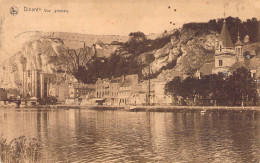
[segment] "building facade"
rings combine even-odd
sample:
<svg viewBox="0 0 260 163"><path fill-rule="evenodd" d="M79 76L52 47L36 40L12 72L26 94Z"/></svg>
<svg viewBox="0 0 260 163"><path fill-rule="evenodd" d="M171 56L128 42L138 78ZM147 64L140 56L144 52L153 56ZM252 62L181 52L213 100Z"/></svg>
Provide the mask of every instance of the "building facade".
<svg viewBox="0 0 260 163"><path fill-rule="evenodd" d="M74 98L89 99L94 97L95 95L95 85L91 84L78 83L74 83L73 85L74 87Z"/></svg>
<svg viewBox="0 0 260 163"><path fill-rule="evenodd" d="M106 79L98 79L96 83L96 91L95 95L97 98L104 99L106 105L127 105L131 104L131 100L132 94L133 94L138 91L138 76L137 74L134 74L130 75L124 75L120 77L114 78L110 79L112 80Z"/></svg>

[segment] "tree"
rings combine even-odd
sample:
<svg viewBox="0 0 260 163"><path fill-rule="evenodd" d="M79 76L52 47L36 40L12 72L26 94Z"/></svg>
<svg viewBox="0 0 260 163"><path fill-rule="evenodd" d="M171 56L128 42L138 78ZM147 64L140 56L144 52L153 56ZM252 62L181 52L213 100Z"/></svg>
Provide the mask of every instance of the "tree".
<svg viewBox="0 0 260 163"><path fill-rule="evenodd" d="M130 41L134 42L138 42L147 40L146 36L143 32L137 31L139 32L132 32L128 35L131 37Z"/></svg>
<svg viewBox="0 0 260 163"><path fill-rule="evenodd" d="M226 82L224 79L224 75L220 73L218 74L212 74L201 77L203 78L198 82L200 83L199 92L200 95L206 98L208 98L212 100L214 100L214 105L217 105L217 100L225 98L225 88Z"/></svg>
<svg viewBox="0 0 260 163"><path fill-rule="evenodd" d="M259 41L259 38L257 37L259 32L259 25L258 21L254 16L252 19L248 19L245 21L243 21L237 17L236 18L232 17L229 17L225 18L233 43L235 43L237 40L238 32L239 30L240 38L244 38L247 35L249 35L250 39L251 42L255 42ZM188 23L183 25L183 28L187 28L198 31L204 33L210 31L215 31L219 33L220 33L223 25L224 20L223 18L221 19L212 19L208 21L210 22L204 23Z"/></svg>
<svg viewBox="0 0 260 163"><path fill-rule="evenodd" d="M233 97L234 103L235 104L237 100L240 100L241 102L241 106L244 106L244 102L247 101L249 101L249 99L254 99L256 95L256 82L255 82L253 77L251 77L251 75L250 70L249 70L244 67L243 67L236 69L230 77L229 75L228 81L228 85L229 87L227 92L230 97Z"/></svg>
<svg viewBox="0 0 260 163"><path fill-rule="evenodd" d="M96 44L93 44L93 48L87 46L86 47L85 42L83 48L77 49L68 49L63 53L61 55L60 59L59 59L57 64L60 65L64 65L65 62L66 66L65 64L65 70L69 73L75 76L75 77L78 81L82 81L84 78L84 73L88 67L91 62L95 59L97 55Z"/></svg>
<svg viewBox="0 0 260 163"><path fill-rule="evenodd" d="M177 77L174 77L171 81L167 82L165 86L165 90L164 90L166 94L178 95L182 96L183 94L183 84L181 79L178 75Z"/></svg>

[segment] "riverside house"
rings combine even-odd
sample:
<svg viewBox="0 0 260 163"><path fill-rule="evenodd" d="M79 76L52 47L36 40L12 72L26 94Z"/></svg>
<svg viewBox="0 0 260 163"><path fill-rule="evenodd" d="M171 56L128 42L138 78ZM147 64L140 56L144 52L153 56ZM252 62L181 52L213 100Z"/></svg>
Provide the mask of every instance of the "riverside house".
<svg viewBox="0 0 260 163"><path fill-rule="evenodd" d="M99 78L96 83L96 91L95 96L104 100L105 100L105 105L127 105L131 104L131 100L132 94L133 94L138 91L138 76L137 74L133 74L131 75L125 75L120 77L114 78L110 79L112 80L106 79L101 79Z"/></svg>

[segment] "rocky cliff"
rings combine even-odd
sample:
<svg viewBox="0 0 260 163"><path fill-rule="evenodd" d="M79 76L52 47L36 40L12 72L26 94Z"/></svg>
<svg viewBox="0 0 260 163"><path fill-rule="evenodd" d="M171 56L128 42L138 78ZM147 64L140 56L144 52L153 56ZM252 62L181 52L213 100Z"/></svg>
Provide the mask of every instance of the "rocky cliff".
<svg viewBox="0 0 260 163"><path fill-rule="evenodd" d="M8 59L4 62L3 63L0 68L0 87L5 88L16 88L21 89L22 84L22 80L23 70L37 69L42 70L42 71L48 73L46 72L51 73L55 67L55 65L53 61L52 63L52 58L58 56L63 52L67 49L66 48L60 39L48 38L43 39L43 38L38 40L32 41L25 43L21 50L10 58Z"/></svg>
<svg viewBox="0 0 260 163"><path fill-rule="evenodd" d="M151 72L154 74L158 74L158 77L165 80L170 79L177 75L191 75L206 62L210 62L214 60L214 44L216 37L216 33L214 32L200 33L196 31L189 29L182 29L179 36L172 36L171 41L162 48L151 52L154 56L155 60L151 64ZM147 74L148 69L147 66L143 72Z"/></svg>
<svg viewBox="0 0 260 163"><path fill-rule="evenodd" d="M18 52L8 59L3 62L0 66L0 88L16 88L21 90L22 84L23 71L28 70L32 70L36 69L40 70L45 73L62 72L71 73L80 66L85 65L96 53L96 57L104 57L106 58L117 49L114 48L119 46L117 45L105 45L103 42L99 41L95 43L95 46L87 46L81 43L82 44L79 49L72 49L66 45L65 45L64 41L60 38L50 36L48 37L42 37L35 39L27 41Z"/></svg>
<svg viewBox="0 0 260 163"><path fill-rule="evenodd" d="M155 60L150 64L151 68L151 72L153 77L157 77L163 80L170 80L176 76L187 76L192 75L201 67L206 63L214 61L214 47L215 41L219 33L211 31L203 32L186 28L182 28L180 31L180 35L174 36L170 39L172 40L162 48L150 52L148 53L154 56ZM250 42L244 44L244 55L258 56L259 58L260 52L260 42L248 43ZM148 75L148 66L143 70L143 74Z"/></svg>

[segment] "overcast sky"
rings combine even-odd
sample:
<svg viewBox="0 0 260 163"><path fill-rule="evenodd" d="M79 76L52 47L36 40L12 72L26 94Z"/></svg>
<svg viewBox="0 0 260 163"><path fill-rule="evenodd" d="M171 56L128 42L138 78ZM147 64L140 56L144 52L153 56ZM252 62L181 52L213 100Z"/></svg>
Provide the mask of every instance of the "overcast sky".
<svg viewBox="0 0 260 163"><path fill-rule="evenodd" d="M9 45L13 42L11 38L20 33L26 31L51 31L72 32L90 34L105 34L128 35L130 32L141 31L146 34L163 32L165 30L170 30L176 28L181 27L183 23L190 22L200 22L207 21L214 18L224 18L224 5L225 3L226 16L230 16L239 17L244 20L245 19L255 17L260 20L260 0L219 0L216 2L212 0L75 0L71 1L65 0L27 0L27 2L20 0L0 0L0 16L4 21L2 27L2 45L7 51ZM18 15L12 16L9 11L11 6L15 6L18 7L19 11ZM36 8L41 8L41 12L25 12L23 7ZM69 13L53 13L57 9L69 10ZM53 11L50 13L45 13L43 9L49 9Z"/></svg>

